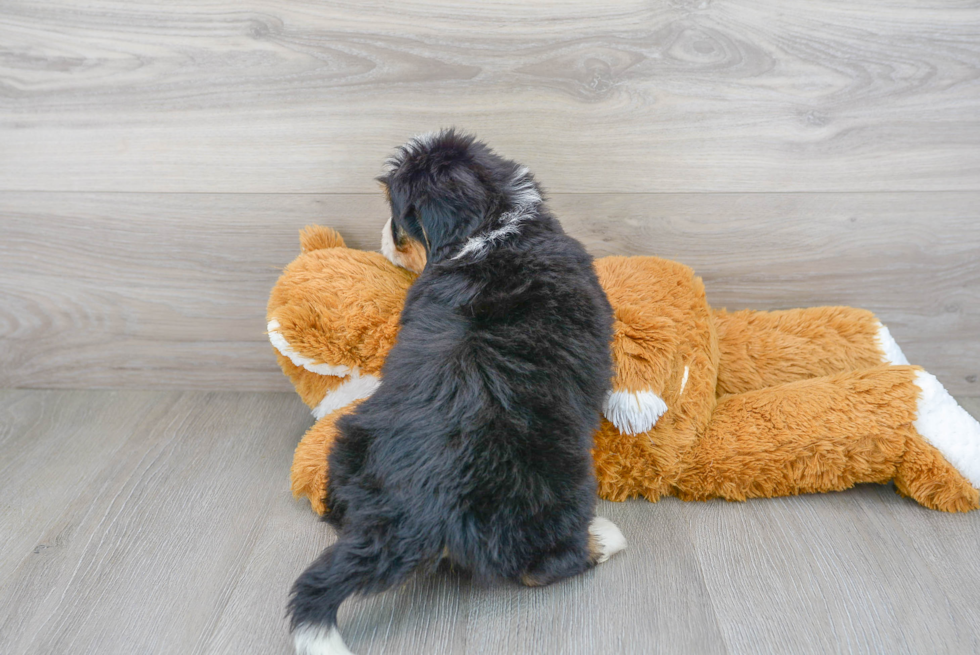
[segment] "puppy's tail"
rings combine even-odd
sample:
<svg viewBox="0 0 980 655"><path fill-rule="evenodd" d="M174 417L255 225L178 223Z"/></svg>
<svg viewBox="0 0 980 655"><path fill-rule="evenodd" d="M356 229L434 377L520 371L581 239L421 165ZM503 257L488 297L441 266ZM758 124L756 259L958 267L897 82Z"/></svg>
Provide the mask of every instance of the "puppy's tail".
<svg viewBox="0 0 980 655"><path fill-rule="evenodd" d="M391 552L377 541L343 535L338 542L324 551L294 583L288 609L291 619L291 628L297 655L352 655L342 639L337 628L337 613L341 604L348 596L360 592L380 592L403 581L418 565L420 558Z"/></svg>

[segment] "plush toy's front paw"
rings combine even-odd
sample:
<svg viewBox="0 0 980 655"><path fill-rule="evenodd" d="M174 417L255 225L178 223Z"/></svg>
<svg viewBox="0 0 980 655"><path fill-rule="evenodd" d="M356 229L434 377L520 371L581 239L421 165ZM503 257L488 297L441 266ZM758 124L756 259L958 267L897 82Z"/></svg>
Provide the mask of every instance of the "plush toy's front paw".
<svg viewBox="0 0 980 655"><path fill-rule="evenodd" d="M621 433L632 435L649 431L668 410L666 403L656 394L651 391L640 391L636 392L622 391L613 391L608 394L603 404L603 414Z"/></svg>

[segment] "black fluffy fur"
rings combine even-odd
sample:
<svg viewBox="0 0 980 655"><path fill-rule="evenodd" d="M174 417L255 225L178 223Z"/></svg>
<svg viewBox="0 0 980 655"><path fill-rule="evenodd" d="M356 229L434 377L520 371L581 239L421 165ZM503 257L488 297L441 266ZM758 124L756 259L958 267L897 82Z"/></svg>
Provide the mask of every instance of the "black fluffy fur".
<svg viewBox="0 0 980 655"><path fill-rule="evenodd" d="M388 188L394 229L425 244L428 264L407 295L398 341L389 354L378 391L338 423L339 435L329 454L328 519L339 531L339 538L295 582L289 607L293 626L334 627L339 605L352 593L379 592L398 583L419 567L435 566L443 555L479 576L545 584L582 572L593 564L586 542L597 496L591 458L592 437L611 378L611 309L584 248L564 232L540 199L540 191L528 172L470 137L450 130L409 142L389 162L390 171L381 180ZM491 241L487 248L459 256L470 238L491 233L516 217L515 228Z"/></svg>

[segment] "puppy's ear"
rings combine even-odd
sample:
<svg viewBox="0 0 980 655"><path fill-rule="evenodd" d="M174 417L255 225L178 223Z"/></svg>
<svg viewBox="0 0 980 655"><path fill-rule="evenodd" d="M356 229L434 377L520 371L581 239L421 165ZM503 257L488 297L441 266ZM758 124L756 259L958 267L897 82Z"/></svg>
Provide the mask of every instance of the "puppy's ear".
<svg viewBox="0 0 980 655"><path fill-rule="evenodd" d="M448 245L461 243L483 224L494 208L493 200L488 190L481 182L476 172L470 166L457 163L450 170L439 187L421 197L413 206L414 211L405 224L412 225L412 217L417 222L419 235L426 245L430 258L444 256L443 249Z"/></svg>
<svg viewBox="0 0 980 655"><path fill-rule="evenodd" d="M406 217L408 221L414 222L417 226L430 257L448 244L459 238L460 226L459 214L444 200L436 198L418 204L411 215Z"/></svg>
<svg viewBox="0 0 980 655"><path fill-rule="evenodd" d="M428 253L432 248L432 242L429 237L425 224L419 211L414 205L410 205L405 211L402 220L408 234L417 240L423 242Z"/></svg>

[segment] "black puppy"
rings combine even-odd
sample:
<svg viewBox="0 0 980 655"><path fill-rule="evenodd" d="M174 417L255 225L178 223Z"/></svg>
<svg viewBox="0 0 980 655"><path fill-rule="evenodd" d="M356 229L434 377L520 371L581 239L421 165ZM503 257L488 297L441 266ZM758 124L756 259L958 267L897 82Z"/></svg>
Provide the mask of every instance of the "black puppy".
<svg viewBox="0 0 980 655"><path fill-rule="evenodd" d="M397 264L424 270L407 294L399 336L386 361L380 387L351 414L338 421L339 435L329 454L328 519L339 531L338 539L295 582L289 607L297 653L313 655L349 653L336 628L338 607L350 594L382 592L421 567L433 567L444 557L482 577L510 579L529 585L543 585L582 572L625 547L625 539L612 522L595 517L596 491L590 449L612 373L610 350L612 312L585 249L565 233L543 203L539 189L527 169L500 157L472 137L449 130L412 139L390 161L382 179L393 211L383 236L383 252Z"/></svg>

